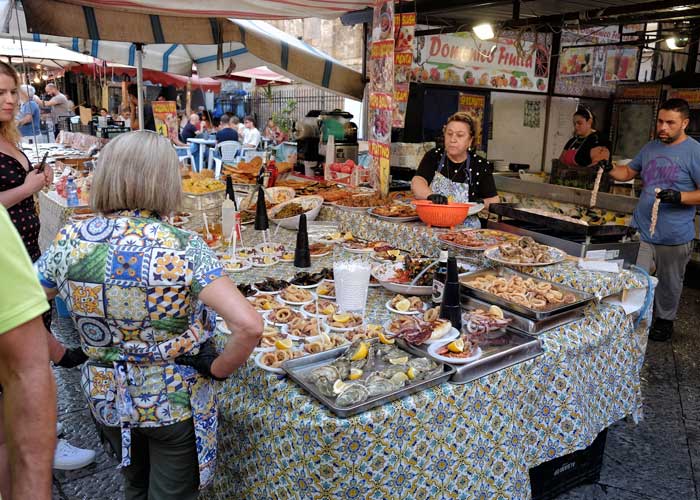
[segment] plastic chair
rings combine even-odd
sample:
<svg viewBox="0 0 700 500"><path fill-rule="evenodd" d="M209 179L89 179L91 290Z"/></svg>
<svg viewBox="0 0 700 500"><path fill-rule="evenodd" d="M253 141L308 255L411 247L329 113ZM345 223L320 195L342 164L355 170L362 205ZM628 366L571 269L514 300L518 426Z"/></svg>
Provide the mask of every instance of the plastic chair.
<svg viewBox="0 0 700 500"><path fill-rule="evenodd" d="M191 153L189 146L173 146L177 152L180 163L184 163L186 160L189 164L189 168L194 171L197 171L195 159Z"/></svg>
<svg viewBox="0 0 700 500"><path fill-rule="evenodd" d="M209 150L208 169L212 170L212 164L215 164L215 178L219 178L223 163L232 163L241 148L241 143L237 141L224 141L219 143L213 148ZM215 157L215 152L218 152L220 158Z"/></svg>

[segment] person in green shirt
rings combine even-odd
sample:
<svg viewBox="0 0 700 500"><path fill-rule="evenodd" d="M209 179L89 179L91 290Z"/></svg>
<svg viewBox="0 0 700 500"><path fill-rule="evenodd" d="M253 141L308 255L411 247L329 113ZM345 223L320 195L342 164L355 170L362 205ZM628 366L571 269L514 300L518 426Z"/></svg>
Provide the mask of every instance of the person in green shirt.
<svg viewBox="0 0 700 500"><path fill-rule="evenodd" d="M48 335L42 321L42 314L50 308L26 250L5 208L0 205L0 239L3 243L3 251L0 257L0 275L4 281L0 291L0 382L2 389L0 396L0 494L4 499L20 498L51 499L51 473L56 441L56 395L55 384L49 363Z"/></svg>

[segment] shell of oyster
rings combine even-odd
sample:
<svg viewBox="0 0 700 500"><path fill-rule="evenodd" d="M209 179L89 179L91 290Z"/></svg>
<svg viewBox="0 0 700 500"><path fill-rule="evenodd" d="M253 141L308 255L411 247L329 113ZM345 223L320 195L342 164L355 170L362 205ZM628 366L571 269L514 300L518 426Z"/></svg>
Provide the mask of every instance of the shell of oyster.
<svg viewBox="0 0 700 500"><path fill-rule="evenodd" d="M369 390L361 383L348 384L348 385L338 396L335 403L339 406L352 406L363 402L369 398Z"/></svg>

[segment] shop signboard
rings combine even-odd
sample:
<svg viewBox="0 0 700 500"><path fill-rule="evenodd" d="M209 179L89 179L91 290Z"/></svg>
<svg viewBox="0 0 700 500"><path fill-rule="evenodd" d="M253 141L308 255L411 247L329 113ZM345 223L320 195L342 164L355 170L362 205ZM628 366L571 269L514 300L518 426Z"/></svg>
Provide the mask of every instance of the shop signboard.
<svg viewBox="0 0 700 500"><path fill-rule="evenodd" d="M546 92L548 84L551 40L549 35L539 34L519 37L512 33L502 33L497 39L490 41L481 41L476 39L470 31L461 33L430 35L417 38L417 46L412 73L412 80L422 82L497 89Z"/></svg>
<svg viewBox="0 0 700 500"><path fill-rule="evenodd" d="M392 0L377 0L374 6L372 36L369 52L369 110L368 115L369 141L369 153L372 159L373 183L384 195L388 194L390 169L390 150L393 108L394 78L394 4Z"/></svg>
<svg viewBox="0 0 700 500"><path fill-rule="evenodd" d="M605 81L628 81L637 79L637 71L639 59L639 48L635 47L630 48L614 47L606 50Z"/></svg>
<svg viewBox="0 0 700 500"><path fill-rule="evenodd" d="M178 132L177 106L175 101L153 101L151 104L156 126L156 131L160 134L166 137L169 137L171 132L177 134Z"/></svg>
<svg viewBox="0 0 700 500"><path fill-rule="evenodd" d="M670 89L667 95L667 99L676 98L682 99L686 100L691 108L695 109L700 108L700 89L695 88L695 89Z"/></svg>

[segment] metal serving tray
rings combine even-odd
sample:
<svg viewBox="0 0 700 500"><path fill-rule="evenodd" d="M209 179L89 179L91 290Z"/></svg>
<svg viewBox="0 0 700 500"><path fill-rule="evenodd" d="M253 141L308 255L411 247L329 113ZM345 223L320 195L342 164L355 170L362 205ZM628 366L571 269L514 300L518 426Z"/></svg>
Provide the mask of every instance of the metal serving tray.
<svg viewBox="0 0 700 500"><path fill-rule="evenodd" d="M339 417L348 417L361 413L370 409L445 382L455 373L455 367L439 362L444 369L441 373L431 378L407 385L399 389L383 395L370 398L362 403L353 406L343 407L337 406L333 400L318 392L315 386L306 381L306 375L308 371L319 366L328 364L339 357L350 347L344 346L328 351L283 362L281 366L291 379L317 399ZM429 357L425 351L406 344L399 344L399 348L417 357Z"/></svg>
<svg viewBox="0 0 700 500"><path fill-rule="evenodd" d="M465 384L485 376L536 357L544 353L540 340L508 327L504 331L502 336L495 340L507 339L507 343L503 345L489 345L488 341L480 346L482 350L482 357L470 363L462 365L454 365L455 371L449 382L453 384ZM431 357L426 351L426 356Z"/></svg>
<svg viewBox="0 0 700 500"><path fill-rule="evenodd" d="M536 320L541 320L570 311L580 309L593 300L593 295L556 283L538 278L503 267L493 269L489 269L475 272L464 276L460 276L460 285L468 290L470 295L485 301L490 304L493 304ZM480 289L474 288L466 284L466 280L488 275L495 275L503 277L508 277L512 275L520 276L524 279L531 278L537 281L546 282L551 284L553 289L563 292L572 293L576 298L576 302L546 309L532 309L522 305L514 303L503 298Z"/></svg>
<svg viewBox="0 0 700 500"><path fill-rule="evenodd" d="M569 311L538 321L522 316L510 311L504 310L504 317L508 318L512 320L508 326L513 329L529 335L538 335L552 329L578 320L583 318L584 314L582 309L578 309ZM461 299L462 308L466 310L480 309L487 310L491 304L469 296L465 293L466 288L462 290Z"/></svg>
<svg viewBox="0 0 700 500"><path fill-rule="evenodd" d="M489 205L489 212L499 215L549 228L563 233L589 236L593 237L598 236L626 236L635 231L628 226L618 225L587 225L581 224L520 210L519 204L499 203L493 203Z"/></svg>

